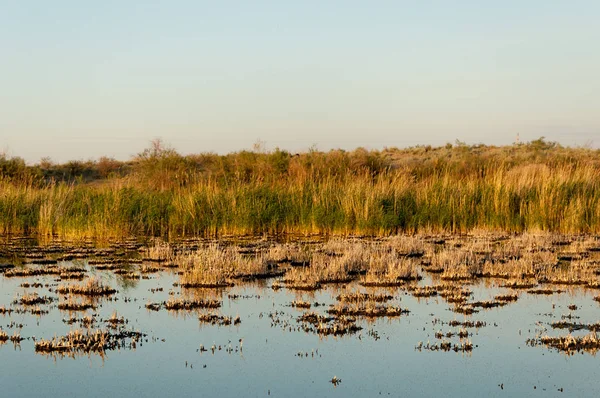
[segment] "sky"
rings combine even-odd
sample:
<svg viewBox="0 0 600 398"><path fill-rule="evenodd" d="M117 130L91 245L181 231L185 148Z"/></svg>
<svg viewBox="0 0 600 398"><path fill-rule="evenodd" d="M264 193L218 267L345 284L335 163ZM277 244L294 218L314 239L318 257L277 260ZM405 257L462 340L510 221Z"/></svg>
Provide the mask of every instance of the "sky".
<svg viewBox="0 0 600 398"><path fill-rule="evenodd" d="M600 147L600 0L438 0L403 1L303 0L206 1L196 0L106 0L97 2L76 0L0 0L0 152L35 163L45 156L57 161L97 159L103 155L125 161L140 152L158 137L182 154L205 152L226 153L250 148L260 139L269 150L276 147L299 152L315 146L320 150L440 145L458 140L468 143L511 144L518 133L522 142L542 137L569 146Z"/></svg>

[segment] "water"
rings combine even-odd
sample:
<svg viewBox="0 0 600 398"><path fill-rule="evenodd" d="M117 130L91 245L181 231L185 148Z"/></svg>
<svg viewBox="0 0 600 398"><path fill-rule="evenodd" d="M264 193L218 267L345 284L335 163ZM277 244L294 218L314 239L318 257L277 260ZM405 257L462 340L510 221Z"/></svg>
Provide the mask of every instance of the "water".
<svg viewBox="0 0 600 398"><path fill-rule="evenodd" d="M410 314L395 318L380 318L373 321L358 319L363 328L358 334L340 337L323 337L297 330L296 318L304 312L289 306L294 299L331 304L341 289L329 287L315 293L295 293L285 289L274 291L268 287L271 282L240 284L224 291L194 289L202 297L223 299L220 314L241 317L241 325L223 327L201 324L196 316L208 310L188 312L150 311L145 308L147 301L160 302L173 297L193 297L194 293L172 286L179 278L172 270L151 275L151 279L126 283L109 271L98 271L86 264L92 274L119 290L112 300L102 300L96 312L99 318L109 318L115 310L128 321L127 328L147 333L147 337L135 350L107 351L104 359L95 353L74 358L36 354L32 337L48 339L77 327L61 322L69 314L56 309L57 302L41 307L50 309L50 314L39 317L26 314L0 315L0 326L10 335L19 328L11 327L11 322L22 324L21 335L28 338L16 346L10 342L0 346L0 381L4 397L197 396L311 397L316 396L360 397L371 396L461 396L599 396L600 386L597 376L598 358L588 353L569 356L542 346L529 347L525 342L540 332L556 335L568 333L549 328L549 323L569 314L580 317L576 322L595 322L600 319L598 303L592 300L595 293L578 289L550 296L536 296L522 292L518 301L507 306L488 310L466 317L452 312L442 298L416 299L401 289L369 289L374 292L391 292L396 297L391 303L411 310ZM439 342L434 335L436 331L460 330L441 323L455 319L485 320L486 327L469 329L474 347L471 353L440 352L414 349L419 342ZM8 307L18 294L35 291L42 295L56 296L49 288L25 289L18 286L25 281L57 285L56 277L10 278L0 277L0 304ZM478 301L508 291L492 283L471 286ZM335 376L342 381L336 386L329 381ZM566 307L575 303L579 308L573 312ZM150 289L162 287L165 291L152 293ZM325 313L326 306L311 309ZM74 313L79 317L94 311ZM209 351L199 352L201 344ZM210 348L213 344L217 347L213 354ZM432 282L426 278L421 285ZM242 296L233 300L229 295ZM356 289L368 291L355 284Z"/></svg>

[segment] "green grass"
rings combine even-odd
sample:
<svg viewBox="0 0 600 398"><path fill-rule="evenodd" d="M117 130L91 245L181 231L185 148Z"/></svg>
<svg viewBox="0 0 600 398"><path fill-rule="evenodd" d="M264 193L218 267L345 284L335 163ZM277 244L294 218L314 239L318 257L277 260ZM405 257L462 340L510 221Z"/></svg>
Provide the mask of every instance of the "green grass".
<svg viewBox="0 0 600 398"><path fill-rule="evenodd" d="M544 231L571 233L596 233L600 231L600 158L598 151L578 148L564 148L537 140L527 145L498 147L456 145L437 148L419 147L402 150L309 152L295 156L280 150L269 153L243 152L221 156L208 154L183 157L171 150L149 152L125 163L114 162L114 166L127 172L98 174L93 178L81 175L62 179L45 176L38 165L4 170L0 178L0 231L4 233L29 233L46 235L107 237L137 234L171 236L274 233L355 233L381 235L402 232L408 233L430 231L467 232L476 228L511 232ZM87 169L101 166L92 164ZM49 175L61 174L54 170Z"/></svg>

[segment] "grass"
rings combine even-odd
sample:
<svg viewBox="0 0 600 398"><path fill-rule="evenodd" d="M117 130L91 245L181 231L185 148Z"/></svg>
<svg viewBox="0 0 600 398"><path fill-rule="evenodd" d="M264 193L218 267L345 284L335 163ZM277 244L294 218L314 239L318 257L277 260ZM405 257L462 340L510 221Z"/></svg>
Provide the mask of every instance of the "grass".
<svg viewBox="0 0 600 398"><path fill-rule="evenodd" d="M59 285L56 289L57 292L61 294L67 294L89 296L107 296L115 294L116 290L108 286L102 284L99 280L93 278L89 278L86 283L79 285Z"/></svg>
<svg viewBox="0 0 600 398"><path fill-rule="evenodd" d="M539 139L528 144L501 147L456 145L436 148L422 147L402 149L308 152L294 156L284 151L261 153L244 151L226 155L205 154L184 156L160 147L145 152L128 162L113 162L117 172L100 172L100 161L79 167L69 166L72 173L58 173L67 165L1 166L14 160L0 157L0 231L7 233L31 233L47 235L103 237L136 235L179 236L237 234L324 233L385 235L398 233L433 232L466 232L476 230L524 232L596 233L600 231L600 162L597 151L583 148L565 148ZM420 250L407 242L397 242L399 253L419 255Z"/></svg>

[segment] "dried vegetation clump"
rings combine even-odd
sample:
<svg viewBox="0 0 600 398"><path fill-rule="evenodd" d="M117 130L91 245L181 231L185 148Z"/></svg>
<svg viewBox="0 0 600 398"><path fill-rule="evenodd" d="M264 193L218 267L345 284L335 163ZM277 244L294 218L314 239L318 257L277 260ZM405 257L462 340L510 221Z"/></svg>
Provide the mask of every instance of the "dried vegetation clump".
<svg viewBox="0 0 600 398"><path fill-rule="evenodd" d="M79 285L59 285L56 290L59 294L68 294L88 296L109 296L115 294L116 290L110 287L105 285L99 280L94 278L90 278L85 284Z"/></svg>
<svg viewBox="0 0 600 398"><path fill-rule="evenodd" d="M68 356L83 355L93 353L103 355L105 351L124 348L135 349L137 344L145 334L138 332L121 329L115 332L103 330L85 330L87 331L75 330L71 331L63 336L56 336L49 340L42 339L35 341L35 349L36 353L47 354L56 354Z"/></svg>
<svg viewBox="0 0 600 398"><path fill-rule="evenodd" d="M575 353L585 351L594 354L600 350L600 340L595 330L587 335L583 336L574 336L570 334L566 336L543 336L539 338L527 340L527 343L532 346L542 344L546 346L571 355Z"/></svg>

